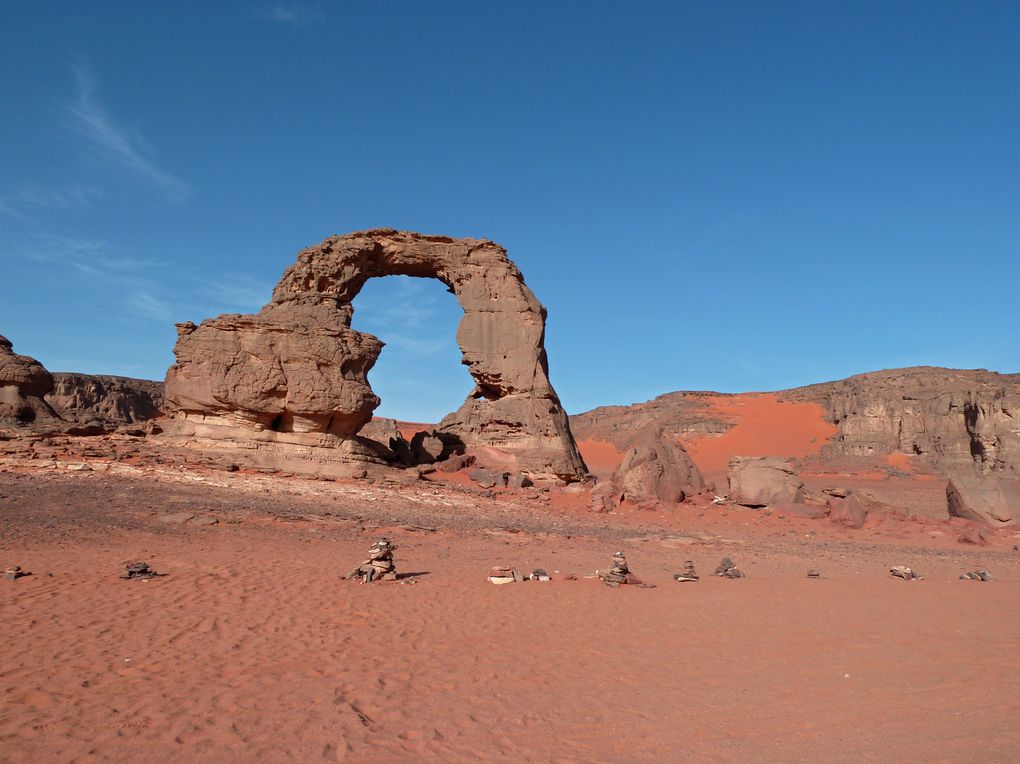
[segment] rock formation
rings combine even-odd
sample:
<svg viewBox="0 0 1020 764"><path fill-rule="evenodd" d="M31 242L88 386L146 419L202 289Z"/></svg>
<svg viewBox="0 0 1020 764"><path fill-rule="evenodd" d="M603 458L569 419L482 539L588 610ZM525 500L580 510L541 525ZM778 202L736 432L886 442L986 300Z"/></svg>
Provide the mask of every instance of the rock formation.
<svg viewBox="0 0 1020 764"><path fill-rule="evenodd" d="M918 367L857 375L841 381L820 384L789 391L783 397L790 400L808 400L821 403L829 420L839 427L839 432L826 448L830 454L850 456L884 455L902 453L921 457L938 469L952 472L962 470L984 474L994 472L1020 472L1020 374L1006 375L983 370L956 370L931 367Z"/></svg>
<svg viewBox="0 0 1020 764"><path fill-rule="evenodd" d="M971 476L966 477L954 476L947 483L946 493L949 512L950 516L963 518L994 527L1005 527L1020 524L1020 483L995 477L978 478Z"/></svg>
<svg viewBox="0 0 1020 764"><path fill-rule="evenodd" d="M314 460L337 461L366 458L356 436L379 403L366 378L384 345L379 339L351 329L352 301L369 278L393 275L435 278L447 285L465 311L456 334L464 362L477 385L458 411L446 417L437 428L441 438L502 455L526 472L574 480L587 472L574 443L566 416L550 383L544 346L545 310L524 283L523 277L501 246L485 240L459 239L382 229L332 237L299 253L296 264L287 269L267 305L256 315L226 315L195 324L179 324L176 361L167 373L166 394L174 417L191 428L192 434L207 439L240 439L250 443L287 444L314 450L305 454Z"/></svg>
<svg viewBox="0 0 1020 764"><path fill-rule="evenodd" d="M50 420L59 420L58 416L45 401L44 397L53 387L53 379L49 372L34 358L13 353L13 344L6 337L0 336L0 426L22 426Z"/></svg>
<svg viewBox="0 0 1020 764"><path fill-rule="evenodd" d="M653 424L639 431L612 478L613 494L628 500L637 501L654 499L672 503L683 501L686 496L702 492L706 488L700 472L676 437L664 432L662 428Z"/></svg>
<svg viewBox="0 0 1020 764"><path fill-rule="evenodd" d="M46 401L65 420L78 423L97 422L112 426L142 422L159 416L163 401L163 385L159 382L114 376L56 372L53 376L53 390L46 395Z"/></svg>
<svg viewBox="0 0 1020 764"><path fill-rule="evenodd" d="M738 504L751 507L761 507L786 502L804 502L803 483L796 473L791 460L775 457L738 457L730 460L728 471L729 487L729 499Z"/></svg>

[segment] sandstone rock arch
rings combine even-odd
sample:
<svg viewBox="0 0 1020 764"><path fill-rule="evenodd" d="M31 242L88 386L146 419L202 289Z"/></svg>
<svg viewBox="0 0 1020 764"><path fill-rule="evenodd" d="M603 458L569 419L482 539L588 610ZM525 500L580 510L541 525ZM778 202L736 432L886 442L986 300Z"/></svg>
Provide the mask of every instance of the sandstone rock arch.
<svg viewBox="0 0 1020 764"><path fill-rule="evenodd" d="M199 435L217 437L216 428L240 428L258 439L319 448L335 448L341 440L355 459L357 435L379 403L366 377L384 345L377 337L350 329L354 298L370 278L391 275L437 278L454 294L464 311L456 337L475 387L459 410L444 418L437 429L467 446L484 449L492 458L509 458L523 471L575 480L587 472L570 432L568 419L549 380L544 340L546 312L502 247L492 242L377 229L333 237L300 252L277 285L270 302L256 315L226 315L195 324L179 324L174 364L167 373L166 394L175 417L196 426Z"/></svg>

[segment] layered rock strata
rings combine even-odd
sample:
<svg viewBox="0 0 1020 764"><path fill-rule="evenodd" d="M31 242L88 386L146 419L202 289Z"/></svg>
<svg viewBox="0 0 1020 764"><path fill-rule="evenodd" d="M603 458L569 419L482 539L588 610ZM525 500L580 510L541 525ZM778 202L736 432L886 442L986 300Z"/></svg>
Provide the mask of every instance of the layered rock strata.
<svg viewBox="0 0 1020 764"><path fill-rule="evenodd" d="M447 285L465 311L456 334L463 361L477 384L462 407L439 423L437 434L445 443L501 453L526 472L575 480L588 472L572 439L568 419L549 380L544 335L546 313L503 248L491 242L380 229L332 237L299 253L296 263L287 269L267 305L256 315L225 315L196 324L179 324L175 360L166 377L166 394L173 416L199 437L312 448L309 458L341 461L371 458L358 434L380 402L366 379L384 344L376 337L351 329L352 302L369 278L393 275L435 278Z"/></svg>

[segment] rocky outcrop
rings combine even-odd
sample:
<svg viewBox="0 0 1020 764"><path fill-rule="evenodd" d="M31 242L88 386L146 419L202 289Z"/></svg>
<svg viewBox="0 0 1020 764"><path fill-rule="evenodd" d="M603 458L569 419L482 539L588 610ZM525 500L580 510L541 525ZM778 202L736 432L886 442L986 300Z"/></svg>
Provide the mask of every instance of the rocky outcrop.
<svg viewBox="0 0 1020 764"><path fill-rule="evenodd" d="M700 493L706 489L700 472L676 437L667 433L660 427L652 425L642 429L632 441L620 465L612 477L613 495L632 501L657 500L670 503L682 502L686 496Z"/></svg>
<svg viewBox="0 0 1020 764"><path fill-rule="evenodd" d="M803 482L797 475L792 460L775 457L738 457L730 460L728 469L729 499L735 503L750 507L762 507L787 502L799 503L804 501Z"/></svg>
<svg viewBox="0 0 1020 764"><path fill-rule="evenodd" d="M1011 481L996 477L953 476L948 481L946 491L947 503L950 516L962 518L994 527L1007 527L1020 523L1020 482Z"/></svg>
<svg viewBox="0 0 1020 764"><path fill-rule="evenodd" d="M822 405L828 419L840 428L838 434L825 448L832 455L857 456L885 455L900 453L921 457L937 469L956 471L964 467L981 474L996 472L1020 472L1020 374L1007 375L983 370L956 370L932 367L917 367L857 375L841 381L820 384L788 391L782 395L785 400L813 401Z"/></svg>
<svg viewBox="0 0 1020 764"><path fill-rule="evenodd" d="M606 441L621 450L629 448L636 433L649 425L653 425L682 439L706 435L719 435L733 427L733 423L717 415L706 402L709 396L718 397L717 393L691 392L675 392L659 396L650 401L624 406L607 406L570 416L570 426L576 438Z"/></svg>
<svg viewBox="0 0 1020 764"><path fill-rule="evenodd" d="M159 382L115 376L56 372L53 376L53 388L45 397L47 402L65 421L82 423L97 422L114 426L137 423L152 419L160 415L163 402L163 385Z"/></svg>
<svg viewBox="0 0 1020 764"><path fill-rule="evenodd" d="M446 284L465 310L456 335L464 362L477 385L459 410L443 419L437 429L441 439L503 453L525 472L574 480L587 471L573 441L567 418L550 383L544 344L545 312L502 247L486 240L458 239L382 229L332 237L301 252L275 288L271 302L256 315L223 315L200 324L179 324L176 361L167 373L166 392L174 417L205 438L260 440L316 448L315 459L327 458L322 449L345 449L369 420L379 401L366 379L384 344L378 338L351 329L352 301L369 278L392 275L435 278Z"/></svg>
<svg viewBox="0 0 1020 764"><path fill-rule="evenodd" d="M5 337L0 336L0 426L22 426L54 420L59 422L59 417L45 401L44 397L53 387L53 378L43 365L33 358L14 353L12 342Z"/></svg>

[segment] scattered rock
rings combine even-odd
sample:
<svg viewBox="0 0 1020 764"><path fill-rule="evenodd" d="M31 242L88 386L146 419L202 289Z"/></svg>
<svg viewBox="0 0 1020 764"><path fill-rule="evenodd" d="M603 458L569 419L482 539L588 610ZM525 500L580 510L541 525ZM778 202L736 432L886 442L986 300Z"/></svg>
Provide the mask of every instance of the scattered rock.
<svg viewBox="0 0 1020 764"><path fill-rule="evenodd" d="M612 476L613 491L629 501L657 500L669 503L682 502L687 495L703 492L705 486L701 473L676 436L666 432L655 424L642 429L635 437L630 448L625 452L622 462Z"/></svg>
<svg viewBox="0 0 1020 764"><path fill-rule="evenodd" d="M921 580L923 576L921 576L910 568L903 566L895 566L890 569L890 574L895 577L910 581L913 580Z"/></svg>
<svg viewBox="0 0 1020 764"><path fill-rule="evenodd" d="M992 574L985 570L981 570L977 571L969 572L960 575L960 579L971 580L976 580L984 582L995 580Z"/></svg>
<svg viewBox="0 0 1020 764"><path fill-rule="evenodd" d="M140 562L127 565L125 570L125 574L119 578L126 579L149 579L163 575L158 573L145 562Z"/></svg>
<svg viewBox="0 0 1020 764"><path fill-rule="evenodd" d="M31 572L25 571L18 565L13 565L5 570L3 578L7 580L16 580L23 577L32 576Z"/></svg>
<svg viewBox="0 0 1020 764"><path fill-rule="evenodd" d="M987 539L987 530L983 526L972 524L964 528L957 539L958 543L970 544L980 546L986 546L988 542Z"/></svg>
<svg viewBox="0 0 1020 764"><path fill-rule="evenodd" d="M786 502L803 503L803 483L795 471L792 460L776 457L737 457L730 459L728 470L730 499L740 505L751 507L761 507Z"/></svg>
<svg viewBox="0 0 1020 764"><path fill-rule="evenodd" d="M736 567L731 559L725 556L715 570L713 575L731 578L739 578L744 577L744 574Z"/></svg>
<svg viewBox="0 0 1020 764"><path fill-rule="evenodd" d="M191 520L195 517L195 513L189 512L174 512L160 515L157 519L162 523L171 524L184 524Z"/></svg>
<svg viewBox="0 0 1020 764"><path fill-rule="evenodd" d="M829 518L831 522L850 528L857 529L862 528L869 513L855 493L845 499L829 498Z"/></svg>
<svg viewBox="0 0 1020 764"><path fill-rule="evenodd" d="M797 502L780 502L771 506L772 511L781 513L780 516L781 520L783 515L792 515L808 519L819 519L824 518L828 513L830 509L826 506L819 506Z"/></svg>
<svg viewBox="0 0 1020 764"><path fill-rule="evenodd" d="M947 483L946 494L949 514L954 517L958 517L996 527L1006 527L1015 525L1020 519L1020 483L993 476L975 477L952 476Z"/></svg>
<svg viewBox="0 0 1020 764"><path fill-rule="evenodd" d="M476 468L469 473L469 478L484 488L506 487L509 473L481 468Z"/></svg>
<svg viewBox="0 0 1020 764"><path fill-rule="evenodd" d="M476 458L474 454L454 454L437 465L437 470L446 473L456 472L471 466L475 464Z"/></svg>

